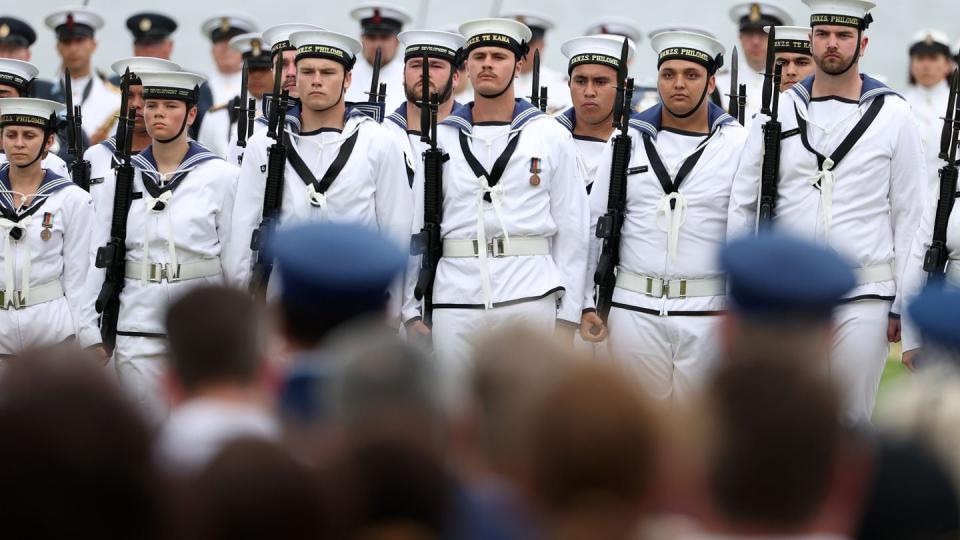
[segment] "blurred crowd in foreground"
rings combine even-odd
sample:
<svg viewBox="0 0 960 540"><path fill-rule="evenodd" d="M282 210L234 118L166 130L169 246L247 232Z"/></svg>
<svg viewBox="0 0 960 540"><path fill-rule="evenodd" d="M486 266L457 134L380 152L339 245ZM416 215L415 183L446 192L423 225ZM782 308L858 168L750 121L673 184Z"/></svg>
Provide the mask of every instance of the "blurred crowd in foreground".
<svg viewBox="0 0 960 540"><path fill-rule="evenodd" d="M929 353L917 361L918 372L874 418L876 426L848 426L843 421L842 400L825 367L830 322L785 304L754 318L743 295L724 317L721 358L703 388L684 402L652 400L636 377L618 363L518 326L479 337L460 398L451 401L429 352L401 339L383 324L382 306L363 302L359 279L337 291L345 300L355 293L366 310L347 310L342 305L294 303L288 292L265 308L234 288L197 288L176 301L168 312L169 346L164 386L171 413L160 425L147 420L95 359L71 347L37 351L8 361L0 379L0 526L10 537L232 539L256 538L435 539L583 539L834 538L957 539L960 525L958 433L955 428L960 412L960 352L925 314L949 317L959 312L960 293L939 291L919 298L913 317L929 331ZM795 248L782 264L826 268L829 261ZM280 363L267 352L278 339L291 357ZM306 282L297 284L298 298L318 298ZM754 309L762 296L773 301L773 291L751 290ZM729 249L764 248L761 237ZM353 256L355 265L371 265L360 253L326 253Z"/></svg>

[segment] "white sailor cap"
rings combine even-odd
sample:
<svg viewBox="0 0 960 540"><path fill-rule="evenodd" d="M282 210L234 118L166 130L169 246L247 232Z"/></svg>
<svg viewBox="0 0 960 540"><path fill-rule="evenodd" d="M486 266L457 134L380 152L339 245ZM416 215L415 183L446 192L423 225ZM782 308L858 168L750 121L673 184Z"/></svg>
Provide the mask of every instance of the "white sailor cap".
<svg viewBox="0 0 960 540"><path fill-rule="evenodd" d="M674 24L653 29L647 33L647 37L652 40L655 35L667 32L688 32L707 36L716 39L716 35L711 30L699 25L689 24Z"/></svg>
<svg viewBox="0 0 960 540"><path fill-rule="evenodd" d="M95 10L82 6L68 6L54 11L47 15L44 21L47 27L55 31L59 40L82 37L93 37L96 31L104 26L104 18Z"/></svg>
<svg viewBox="0 0 960 540"><path fill-rule="evenodd" d="M541 12L533 10L506 10L501 12L500 17L512 19L525 25L531 30L532 35L531 40L543 39L546 32L554 28L555 24L549 16Z"/></svg>
<svg viewBox="0 0 960 540"><path fill-rule="evenodd" d="M360 3L350 11L350 16L360 22L364 35L375 34L398 34L404 25L412 21L412 15L402 6L387 2L371 1Z"/></svg>
<svg viewBox="0 0 960 540"><path fill-rule="evenodd" d="M213 15L207 18L201 25L202 31L211 41L216 42L230 39L238 35L257 31L257 24L244 14L232 12L221 12Z"/></svg>
<svg viewBox="0 0 960 540"><path fill-rule="evenodd" d="M593 21L585 31L585 35L589 36L600 35L615 35L629 38L635 45L642 41L643 35L636 21L627 17L613 16L608 16Z"/></svg>
<svg viewBox="0 0 960 540"><path fill-rule="evenodd" d="M116 61L111 64L111 69L118 75L123 76L129 67L131 77L130 84L137 85L142 84L137 74L139 72L150 72L179 71L182 69L180 65L174 62L163 59L151 57L128 57Z"/></svg>
<svg viewBox="0 0 960 540"><path fill-rule="evenodd" d="M408 60L412 57L421 57L425 54L430 57L446 60L453 64L458 63L460 53L466 43L465 37L457 33L433 30L414 30L401 32L397 37L405 48L404 59Z"/></svg>
<svg viewBox="0 0 960 540"><path fill-rule="evenodd" d="M0 85L5 85L10 86L18 90L20 96L26 96L31 81L36 78L39 73L38 68L31 63L14 59L0 58Z"/></svg>
<svg viewBox="0 0 960 540"><path fill-rule="evenodd" d="M810 37L811 28L807 27L789 26L775 26L774 52L780 52L812 55L810 44ZM769 33L769 26L764 30Z"/></svg>
<svg viewBox="0 0 960 540"><path fill-rule="evenodd" d="M196 104L199 92L199 87L206 79L203 75L181 71L144 71L138 73L143 85L143 99L178 100Z"/></svg>
<svg viewBox="0 0 960 540"><path fill-rule="evenodd" d="M620 66L620 59L624 38L628 43L628 62L635 52L635 44L628 38L610 35L596 35L579 37L568 40L561 45L561 51L568 59L568 75L572 72L575 67L585 64L595 64L607 66L617 70Z"/></svg>
<svg viewBox="0 0 960 540"><path fill-rule="evenodd" d="M466 38L466 51L468 52L475 48L491 46L505 48L514 52L517 58L524 57L529 49L529 43L532 37L532 31L524 24L512 19L500 18L486 18L469 21L460 25L458 32Z"/></svg>
<svg viewBox="0 0 960 540"><path fill-rule="evenodd" d="M306 30L292 33L289 37L291 45L297 49L296 62L306 58L319 58L332 60L342 64L346 67L347 71L351 70L362 47L359 41L346 35L335 32L323 30Z"/></svg>
<svg viewBox="0 0 960 540"><path fill-rule="evenodd" d="M811 10L810 26L827 25L847 26L863 30L867 29L873 20L870 10L876 6L875 2L867 0L802 0Z"/></svg>
<svg viewBox="0 0 960 540"><path fill-rule="evenodd" d="M910 51L910 55L919 54L943 54L950 57L951 53L949 42L949 38L944 32L934 29L924 29L915 34L911 42Z"/></svg>
<svg viewBox="0 0 960 540"><path fill-rule="evenodd" d="M738 24L741 31L749 29L762 29L768 26L778 26L791 25L793 21L792 17L780 6L772 3L760 2L744 2L732 6L729 12L730 17L734 22Z"/></svg>
<svg viewBox="0 0 960 540"><path fill-rule="evenodd" d="M289 37L292 33L300 31L317 30L322 30L324 29L316 25L301 23L285 23L270 27L263 31L262 35L264 42L270 46L272 54L279 52L296 49L290 44Z"/></svg>
<svg viewBox="0 0 960 540"><path fill-rule="evenodd" d="M273 67L272 58L272 53L259 32L242 34L231 39L229 44L231 48L241 53L249 68L254 69L269 69Z"/></svg>
<svg viewBox="0 0 960 540"><path fill-rule="evenodd" d="M0 102L0 126L15 125L23 125L37 127L44 129L54 129L57 123L56 118L66 108L63 104L51 100L31 98L2 98Z"/></svg>
<svg viewBox="0 0 960 540"><path fill-rule="evenodd" d="M651 46L658 55L658 67L668 60L677 59L691 61L703 65L707 70L709 74L714 74L723 64L723 56L725 49L722 43L711 37L689 32L676 31L657 34L651 40Z"/></svg>

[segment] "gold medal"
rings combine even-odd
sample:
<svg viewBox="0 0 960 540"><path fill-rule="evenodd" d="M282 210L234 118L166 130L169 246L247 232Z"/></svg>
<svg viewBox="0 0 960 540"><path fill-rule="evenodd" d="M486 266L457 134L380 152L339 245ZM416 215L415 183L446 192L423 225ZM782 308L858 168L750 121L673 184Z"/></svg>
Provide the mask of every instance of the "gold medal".
<svg viewBox="0 0 960 540"><path fill-rule="evenodd" d="M531 186L538 186L541 181L539 174L542 170L540 164L541 160L537 157L532 157L530 163L530 167L529 172L532 174L529 181Z"/></svg>
<svg viewBox="0 0 960 540"><path fill-rule="evenodd" d="M45 228L41 230L40 236L43 241L47 241L51 239L52 235L51 230L47 228Z"/></svg>
<svg viewBox="0 0 960 540"><path fill-rule="evenodd" d="M41 223L42 229L40 233L40 236L43 241L47 241L51 239L52 235L53 221L54 215L49 212L45 212L43 216L42 225Z"/></svg>
<svg viewBox="0 0 960 540"><path fill-rule="evenodd" d="M539 185L541 180L538 174L534 173L530 178L530 185L534 186L538 186Z"/></svg>

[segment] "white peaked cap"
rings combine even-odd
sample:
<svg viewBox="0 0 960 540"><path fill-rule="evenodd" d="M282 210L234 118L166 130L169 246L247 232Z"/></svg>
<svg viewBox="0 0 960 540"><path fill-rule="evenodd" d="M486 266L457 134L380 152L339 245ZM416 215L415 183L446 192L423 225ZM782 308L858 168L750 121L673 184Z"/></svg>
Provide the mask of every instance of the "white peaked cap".
<svg viewBox="0 0 960 540"><path fill-rule="evenodd" d="M635 44L642 41L643 35L636 21L626 17L609 16L594 20L585 31L585 35L589 36L598 35L615 35L627 37Z"/></svg>
<svg viewBox="0 0 960 540"><path fill-rule="evenodd" d="M174 62L163 59L151 57L130 57L117 60L111 64L112 71L118 75L123 75L128 67L132 73L137 74L140 72L154 72L179 71L182 69L180 65Z"/></svg>
<svg viewBox="0 0 960 540"><path fill-rule="evenodd" d="M263 39L261 33L257 32L252 32L236 36L230 39L229 44L232 49L242 53L255 53L255 49L258 48L262 51L269 51L269 45Z"/></svg>
<svg viewBox="0 0 960 540"><path fill-rule="evenodd" d="M555 24L551 18L546 14L542 12L533 10L505 10L500 13L501 17L515 20L530 27L537 27L546 30L550 30L554 28Z"/></svg>
<svg viewBox="0 0 960 540"><path fill-rule="evenodd" d="M402 24L407 24L412 20L412 16L408 10L402 6L393 3L372 1L374 2L362 2L353 8L350 12L350 16L354 19L360 21L375 17L378 13L381 18L398 20Z"/></svg>
<svg viewBox="0 0 960 540"><path fill-rule="evenodd" d="M619 36L607 35L596 35L579 37L568 40L561 45L561 52L567 57L570 71L576 66L583 64L595 64L604 65L618 70L624 38ZM633 42L627 38L628 44L628 61L635 54L636 48Z"/></svg>
<svg viewBox="0 0 960 540"><path fill-rule="evenodd" d="M757 17L758 24L764 17L772 17L778 19L785 25L793 24L793 20L789 13L777 4L765 2L744 2L732 6L729 12L730 17L732 21L739 24L744 17Z"/></svg>
<svg viewBox="0 0 960 540"><path fill-rule="evenodd" d="M229 29L237 29L246 32L253 32L257 31L257 24L245 14L234 12L222 12L211 16L203 21L201 28L203 33L210 38L215 30L220 29L225 31Z"/></svg>
<svg viewBox="0 0 960 540"><path fill-rule="evenodd" d="M451 52L455 54L466 45L466 40L461 34L435 30L412 30L402 32L398 35L398 39L404 47L406 55L426 53L431 56L442 56L452 61L456 59L447 58ZM439 54L430 54L432 51Z"/></svg>
<svg viewBox="0 0 960 540"><path fill-rule="evenodd" d="M651 46L660 58L658 65L664 60L673 58L684 59L700 63L710 70L710 66L716 59L724 54L725 48L722 43L711 37L695 33L679 31L665 32L655 35L651 40ZM714 71L721 66L714 66Z"/></svg>
<svg viewBox="0 0 960 540"><path fill-rule="evenodd" d="M32 63L14 59L0 58L0 84L9 85L17 87L24 87L39 74L39 69Z"/></svg>
<svg viewBox="0 0 960 540"><path fill-rule="evenodd" d="M809 8L812 16L821 15L830 15L846 17L851 17L859 19L864 19L870 11L876 6L875 2L868 0L802 0Z"/></svg>
<svg viewBox="0 0 960 540"><path fill-rule="evenodd" d="M263 40L275 53L278 48L289 49L293 48L289 43L289 37L292 33L300 31L317 30L323 30L323 28L315 25L303 23L283 23L266 29L262 33Z"/></svg>
<svg viewBox="0 0 960 540"><path fill-rule="evenodd" d="M0 116L6 117L11 115L31 117L37 120L28 122L36 124L41 127L47 124L51 115L54 114L58 115L65 110L65 105L55 101L43 99L31 98L4 98L0 100Z"/></svg>
<svg viewBox="0 0 960 540"><path fill-rule="evenodd" d="M912 38L911 44L919 44L923 43L931 45L938 44L945 46L949 49L950 47L950 40L946 33L940 30L934 29L923 29L925 30L918 31Z"/></svg>
<svg viewBox="0 0 960 540"><path fill-rule="evenodd" d="M469 21L460 25L459 29L459 33L465 37L469 46L472 41L485 34L494 34L505 35L519 43L529 43L532 37L532 33L529 27L513 19L501 18L487 18Z"/></svg>
<svg viewBox="0 0 960 540"><path fill-rule="evenodd" d="M47 15L44 20L46 26L51 29L55 29L60 26L67 24L71 17L74 23L87 26L97 30L101 29L104 25L104 19L99 12L88 7L80 6L68 6L56 10Z"/></svg>
<svg viewBox="0 0 960 540"><path fill-rule="evenodd" d="M652 40L655 35L667 32L687 32L704 35L712 38L716 38L716 35L710 30L702 26L691 24L674 24L652 29L647 35L648 38Z"/></svg>

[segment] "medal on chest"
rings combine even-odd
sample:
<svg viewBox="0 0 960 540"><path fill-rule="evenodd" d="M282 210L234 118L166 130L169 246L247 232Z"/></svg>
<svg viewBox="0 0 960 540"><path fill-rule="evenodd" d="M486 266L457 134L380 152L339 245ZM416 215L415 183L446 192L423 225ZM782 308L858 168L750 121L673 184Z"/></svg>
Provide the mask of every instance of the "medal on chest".
<svg viewBox="0 0 960 540"><path fill-rule="evenodd" d="M542 171L541 166L541 160L537 157L533 157L530 161L530 170L531 176L529 181L531 186L538 186L541 181L539 174Z"/></svg>
<svg viewBox="0 0 960 540"><path fill-rule="evenodd" d="M42 224L42 228L40 234L40 236L43 241L47 241L51 239L52 235L53 221L53 214L49 212L45 212L43 217Z"/></svg>

